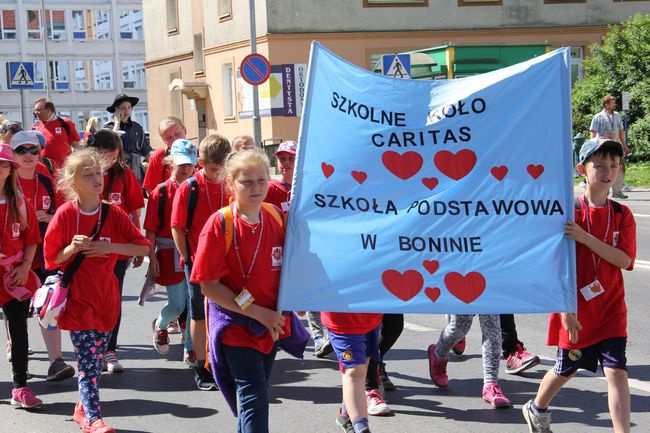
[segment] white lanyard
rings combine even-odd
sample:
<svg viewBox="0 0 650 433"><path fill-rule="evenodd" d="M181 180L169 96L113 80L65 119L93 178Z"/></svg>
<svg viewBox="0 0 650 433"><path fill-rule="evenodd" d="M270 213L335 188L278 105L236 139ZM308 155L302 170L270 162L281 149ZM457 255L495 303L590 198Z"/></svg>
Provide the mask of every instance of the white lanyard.
<svg viewBox="0 0 650 433"><path fill-rule="evenodd" d="M260 231L256 247L247 273L245 273L242 261L239 250L237 239L237 207L235 203L235 212L233 224L234 226L234 234L233 238L234 242L234 247L237 257L242 275L244 279L243 287L245 287L252 272L260 247L263 234L264 225L263 216L263 212L260 211Z"/></svg>
<svg viewBox="0 0 650 433"><path fill-rule="evenodd" d="M79 206L79 202L77 199L76 203L78 212L77 213L76 226L76 230L75 234L79 234L80 228L80 217L81 211ZM100 203L98 207L98 209L89 214L91 215L97 212L98 212L97 228L96 231L98 231L101 222L102 214L101 210L102 204L100 200ZM93 231L89 235L89 236L93 235ZM100 233L94 233L97 235Z"/></svg>
<svg viewBox="0 0 650 433"><path fill-rule="evenodd" d="M603 242L607 244L607 239L609 232L611 224L611 212L612 206L610 201L606 199L606 204L608 211L607 224L605 233L603 238ZM583 196L584 205L588 208L585 212L585 216L587 228L587 232L591 235L591 225L589 219L589 214L588 210L589 206L587 199ZM592 250L591 252L592 260L594 267L594 271L597 279L598 273L598 267L602 259L599 255L597 260L596 255Z"/></svg>
<svg viewBox="0 0 650 433"><path fill-rule="evenodd" d="M32 203L35 209L38 210L37 198L38 196L39 183L40 183L37 175L35 175L35 188L34 199ZM20 177L16 176L17 181L18 179L18 184L19 188L24 195L25 193L24 189L22 186L21 182Z"/></svg>
<svg viewBox="0 0 650 433"><path fill-rule="evenodd" d="M615 121L614 113L611 114L611 116L606 112L605 111L605 115L611 127L610 130L616 130L615 125L614 121Z"/></svg>

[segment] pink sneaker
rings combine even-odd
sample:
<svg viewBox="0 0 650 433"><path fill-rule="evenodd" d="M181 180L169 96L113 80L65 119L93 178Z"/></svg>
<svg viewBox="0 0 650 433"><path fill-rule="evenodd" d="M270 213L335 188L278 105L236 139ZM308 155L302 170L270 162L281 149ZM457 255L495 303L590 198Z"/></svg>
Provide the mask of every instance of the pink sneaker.
<svg viewBox="0 0 650 433"><path fill-rule="evenodd" d="M75 407L73 415L73 421L81 426L86 422L85 413L85 411L81 401L77 401L75 405Z"/></svg>
<svg viewBox="0 0 650 433"><path fill-rule="evenodd" d="M25 409L29 409L37 407L42 405L42 400L36 397L30 389L26 387L21 387L12 390L12 397L10 403L14 406L18 406Z"/></svg>
<svg viewBox="0 0 650 433"><path fill-rule="evenodd" d="M435 385L441 388L446 388L448 385L448 378L446 368L448 360L446 359L440 359L436 357L435 352L436 344L431 344L428 348L429 371L431 379Z"/></svg>
<svg viewBox="0 0 650 433"><path fill-rule="evenodd" d="M109 426L104 423L103 419L99 418L94 421L89 425L86 421L82 426L82 428L85 433L116 433L116 431L113 427Z"/></svg>
<svg viewBox="0 0 650 433"><path fill-rule="evenodd" d="M509 374L518 374L526 370L531 368L540 363L539 357L530 353L519 343L517 343L515 352L509 354L506 360L506 365L505 372Z"/></svg>
<svg viewBox="0 0 650 433"><path fill-rule="evenodd" d="M484 400L493 406L497 408L503 408L510 407L510 402L504 395L499 385L495 382L490 382L484 385L482 395Z"/></svg>
<svg viewBox="0 0 650 433"><path fill-rule="evenodd" d="M466 349L466 337L463 337L461 340L452 347L453 352L457 355L462 355Z"/></svg>

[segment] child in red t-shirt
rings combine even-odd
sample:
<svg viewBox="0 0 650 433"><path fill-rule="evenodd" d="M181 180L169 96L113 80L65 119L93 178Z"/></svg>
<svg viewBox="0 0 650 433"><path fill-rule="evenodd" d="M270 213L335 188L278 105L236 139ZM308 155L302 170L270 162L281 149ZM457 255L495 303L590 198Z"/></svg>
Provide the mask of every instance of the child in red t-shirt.
<svg viewBox="0 0 650 433"><path fill-rule="evenodd" d="M166 159L165 164L172 165L171 178L156 187L149 196L144 224L147 239L154 245L149 254L150 260L148 274L156 278L156 283L166 287L168 301L154 321L153 328L153 341L154 349L163 356L169 353L169 340L167 328L189 305L188 283L182 267L179 254L174 244L170 227L173 199L178 185L193 174L197 163L197 148L191 141L183 139L176 139L171 148L171 154ZM185 360L193 359L192 364L196 357L193 350L191 336L187 327L182 331L184 338ZM161 200L164 200L161 219Z"/></svg>
<svg viewBox="0 0 650 433"><path fill-rule="evenodd" d="M176 246L184 263L184 269L189 282L192 269L192 264L199 240L199 236L205 223L212 214L228 204L230 196L222 180L222 173L225 160L231 150L230 144L226 138L218 134L211 134L202 140L199 146L199 164L204 167L192 177L179 185L174 199L171 220L172 234ZM199 285L190 283L189 295L190 299L190 332L197 360L195 367L195 382L198 389L206 391L216 390L216 386L210 372L204 367L206 358L205 349L206 336L205 323L204 298ZM195 191L196 203L194 207L190 227L186 230L189 218L188 207L192 191Z"/></svg>
<svg viewBox="0 0 650 433"><path fill-rule="evenodd" d="M159 124L158 131L164 146L157 148L152 154L149 160L147 169L142 186L149 195L157 185L165 181L171 176L171 167L163 161L169 156L172 144L179 139L184 139L187 132L182 120L173 116L167 116L162 119Z"/></svg>
<svg viewBox="0 0 650 433"><path fill-rule="evenodd" d="M140 186L134 173L126 164L123 151L122 142L118 135L109 129L101 129L87 138L87 147L97 149L108 162L104 176L104 190L102 194L102 199L111 202L119 207L128 214L133 224L140 229L140 209L144 208L144 197ZM104 361L104 369L111 373L121 373L124 368L118 359L116 354L117 342L121 320L121 307L120 314L111 335ZM118 279L119 291L121 296L126 271L131 263L132 257L124 255L119 255L114 271ZM144 256L133 257L133 267L137 268L142 264Z"/></svg>
<svg viewBox="0 0 650 433"><path fill-rule="evenodd" d="M5 319L8 325L11 342L11 357L13 380L11 404L27 409L39 406L43 404L26 385L27 378L28 346L27 321L30 299L40 284L38 278L31 270L32 264L40 239L37 221L33 207L29 205L16 185L16 171L20 166L13 158L11 145L7 144L0 144L0 226L2 230L0 237L0 301Z"/></svg>
<svg viewBox="0 0 650 433"><path fill-rule="evenodd" d="M239 404L238 432L268 432L269 404L269 378L278 346L278 339L296 342L295 350L283 345L283 349L300 358L309 337L303 327L303 340L296 326L301 326L295 315L276 312L284 241L284 225L281 212L272 205L262 206L268 187L269 170L267 157L260 150L249 150L232 154L226 162L225 172L227 185L234 195L234 202L210 217L202 230L190 281L200 282L202 290L209 302L210 350L212 368L224 397L236 414L234 398L236 387ZM225 224L233 225L224 229ZM226 219L228 213L233 217Z"/></svg>
<svg viewBox="0 0 650 433"><path fill-rule="evenodd" d="M382 320L382 314L322 312L321 317L322 322L328 330L330 342L339 361L339 366L342 376L343 403L336 421L337 425L345 431L353 431L357 433L369 433L368 418L368 400L380 398L377 390L365 391L365 383L369 362L371 358L376 362L380 362L379 343L379 326Z"/></svg>
<svg viewBox="0 0 650 433"><path fill-rule="evenodd" d="M608 383L608 402L615 433L630 432L630 396L626 366L627 312L624 296L624 284L621 269L633 270L636 253L636 225L631 211L625 206L608 200L607 196L621 168L623 149L621 143L608 139L595 138L588 141L581 148L576 169L586 180L585 196L579 199L580 205L575 211L575 221L568 221L565 227L565 234L576 242L578 304L577 313L552 314L549 325L548 344L558 346L556 365L543 378L535 398L524 405L522 411L531 432L550 432L551 413L547 410L552 400L569 379L575 376L578 369L585 369L596 372L599 361Z"/></svg>
<svg viewBox="0 0 650 433"><path fill-rule="evenodd" d="M120 300L117 278L113 272L118 255L130 256L147 254L150 244L132 223L126 213L116 205L109 205L107 215L102 215L101 194L104 188L103 183L105 162L100 154L91 148L74 152L67 158L59 178L59 188L69 200L57 209L45 235L44 254L47 268L61 267L63 271L71 264L75 255L81 252L85 257L69 284L69 298L58 322L60 329L69 330L78 364L78 382L80 398L75 407L73 418L85 432L115 432L113 428L105 425L100 412L98 385L106 349L120 311ZM99 227L102 217L106 220L99 233L91 239L90 235Z"/></svg>
<svg viewBox="0 0 650 433"><path fill-rule="evenodd" d="M41 147L35 131L20 131L12 137L12 144L14 159L21 165L17 170L17 184L28 204L35 209L42 240L49 223L53 216L55 209L63 203L61 196L55 193L54 183L49 175L38 172ZM50 381L58 381L73 377L75 372L73 367L64 362L61 345L61 329L47 329L40 327L47 350L50 364L46 379ZM57 270L49 271L45 268L42 250L39 245L32 268L42 282L49 276L55 274Z"/></svg>

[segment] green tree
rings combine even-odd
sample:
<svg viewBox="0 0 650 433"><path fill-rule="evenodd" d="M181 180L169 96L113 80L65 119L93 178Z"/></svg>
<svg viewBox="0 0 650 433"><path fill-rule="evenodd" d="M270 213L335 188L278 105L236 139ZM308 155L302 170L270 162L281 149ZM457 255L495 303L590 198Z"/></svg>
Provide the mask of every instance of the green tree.
<svg viewBox="0 0 650 433"><path fill-rule="evenodd" d="M587 136L589 135L589 125L594 114L602 110L600 102L603 95L610 94L617 97L620 106L622 92L630 92L630 109L628 113L628 140L631 147L630 161L650 161L650 15L636 14L619 25L611 26L602 44L595 44L590 47L593 56L584 60L585 77L574 84L572 97L574 133L580 132Z"/></svg>

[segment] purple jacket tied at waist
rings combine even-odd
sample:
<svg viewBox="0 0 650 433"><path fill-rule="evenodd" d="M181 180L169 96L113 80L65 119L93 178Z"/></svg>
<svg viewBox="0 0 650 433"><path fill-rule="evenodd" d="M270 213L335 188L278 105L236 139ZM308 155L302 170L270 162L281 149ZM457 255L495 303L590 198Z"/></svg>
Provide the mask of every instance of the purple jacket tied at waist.
<svg viewBox="0 0 650 433"><path fill-rule="evenodd" d="M234 381L225 362L221 347L221 338L226 328L232 324L236 324L247 327L254 335L261 336L268 331L265 326L253 319L238 313L227 310L208 300L207 308L209 356L213 376L226 401L236 417L237 415L236 390ZM292 312L282 314L290 317L290 326L291 332L290 336L279 340L279 347L292 356L301 359L310 336L308 332L302 325L299 318Z"/></svg>

